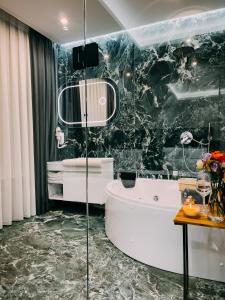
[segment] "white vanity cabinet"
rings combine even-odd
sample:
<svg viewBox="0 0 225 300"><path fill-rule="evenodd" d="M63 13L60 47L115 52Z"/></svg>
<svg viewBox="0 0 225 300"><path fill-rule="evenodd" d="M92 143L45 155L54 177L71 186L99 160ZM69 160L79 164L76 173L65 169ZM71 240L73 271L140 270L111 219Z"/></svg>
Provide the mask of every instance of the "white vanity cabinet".
<svg viewBox="0 0 225 300"><path fill-rule="evenodd" d="M51 162L47 163L48 171L48 187L49 199L70 201L75 202L86 202L86 158L77 158L75 159L71 159L65 160L58 162ZM103 204L105 203L105 189L107 184L113 180L113 158L88 158L88 203Z"/></svg>
<svg viewBox="0 0 225 300"><path fill-rule="evenodd" d="M63 168L62 161L55 161L51 162L47 162L47 170L48 190L48 198L51 200L64 200L63 195Z"/></svg>

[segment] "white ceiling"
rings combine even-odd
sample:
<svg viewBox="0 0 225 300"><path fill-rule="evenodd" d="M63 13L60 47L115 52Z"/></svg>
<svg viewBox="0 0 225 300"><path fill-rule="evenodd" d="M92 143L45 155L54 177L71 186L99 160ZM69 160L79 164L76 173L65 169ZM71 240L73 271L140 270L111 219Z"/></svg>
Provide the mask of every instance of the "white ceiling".
<svg viewBox="0 0 225 300"><path fill-rule="evenodd" d="M1 8L13 15L31 27L35 29L56 42L63 43L84 39L84 11L83 0L0 0L0 8ZM121 28L100 3L98 0L87 0L87 12L86 18L87 34L90 38L97 34L100 35L105 34L105 32L112 32L120 30ZM59 19L65 16L68 20L68 31L64 31Z"/></svg>
<svg viewBox="0 0 225 300"><path fill-rule="evenodd" d="M105 7L123 27L123 28L128 29L136 27L143 25L150 24L175 18L179 17L188 16L203 12L217 9L225 7L225 0L99 0Z"/></svg>
<svg viewBox="0 0 225 300"><path fill-rule="evenodd" d="M87 0L86 20L87 32L87 37L93 37L118 31L122 29L127 29L187 15L191 15L206 11L213 10L225 7L225 0L134 0ZM61 43L66 43L83 39L84 35L84 11L83 0L0 0L0 7L43 34L54 41ZM68 20L68 31L64 31L59 19L65 16Z"/></svg>

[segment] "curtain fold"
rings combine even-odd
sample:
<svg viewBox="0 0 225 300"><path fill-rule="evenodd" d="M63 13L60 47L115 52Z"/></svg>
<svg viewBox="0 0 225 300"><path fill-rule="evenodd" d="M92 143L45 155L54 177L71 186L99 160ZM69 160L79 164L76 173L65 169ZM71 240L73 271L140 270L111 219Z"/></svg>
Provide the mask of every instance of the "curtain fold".
<svg viewBox="0 0 225 300"><path fill-rule="evenodd" d="M77 87L72 87L65 90L62 95L62 99L60 108L63 119L67 121L68 122L81 122L81 109L80 100L79 83L73 85L76 86L77 84ZM81 125L76 125L76 127L79 127Z"/></svg>
<svg viewBox="0 0 225 300"><path fill-rule="evenodd" d="M0 137L1 141L0 154L0 228L4 225L9 225L15 220L21 220L25 217L29 217L36 214L35 203L34 163L33 148L33 129L32 106L31 83L30 56L29 44L28 27L0 9Z"/></svg>
<svg viewBox="0 0 225 300"><path fill-rule="evenodd" d="M56 118L57 114L57 103L56 94L57 90L56 81L56 64L55 49L53 44L51 41L34 30L30 29L29 32L31 63L32 93L33 117L34 143L35 171L36 203L37 214L45 213L48 209L47 177L46 174L46 165L47 161L52 161L56 159L56 153L55 130L57 126L57 122Z"/></svg>
<svg viewBox="0 0 225 300"><path fill-rule="evenodd" d="M93 78L95 79L91 79L83 80L79 81L80 96L81 108L81 119L83 123L81 127L85 127L86 115L85 117L86 111L86 106L85 104L86 100L85 93L87 90L87 112L88 116L87 119L88 123L88 127L103 126L107 125L106 124L107 114L107 85L103 82L105 81L99 81L99 79ZM85 84L87 84L87 86L85 89ZM95 122L93 121L99 121L99 123Z"/></svg>

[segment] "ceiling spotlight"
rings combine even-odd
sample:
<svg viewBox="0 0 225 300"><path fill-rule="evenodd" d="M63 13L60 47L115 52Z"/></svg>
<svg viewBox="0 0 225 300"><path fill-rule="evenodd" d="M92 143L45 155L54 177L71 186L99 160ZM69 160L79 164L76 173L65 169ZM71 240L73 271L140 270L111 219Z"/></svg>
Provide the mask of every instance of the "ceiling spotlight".
<svg viewBox="0 0 225 300"><path fill-rule="evenodd" d="M65 26L68 25L68 19L65 17L64 17L60 18L60 20L61 24Z"/></svg>
<svg viewBox="0 0 225 300"><path fill-rule="evenodd" d="M196 67L197 65L197 61L193 61L192 64L193 67Z"/></svg>
<svg viewBox="0 0 225 300"><path fill-rule="evenodd" d="M127 72L126 75L126 77L131 77L131 73L129 72Z"/></svg>

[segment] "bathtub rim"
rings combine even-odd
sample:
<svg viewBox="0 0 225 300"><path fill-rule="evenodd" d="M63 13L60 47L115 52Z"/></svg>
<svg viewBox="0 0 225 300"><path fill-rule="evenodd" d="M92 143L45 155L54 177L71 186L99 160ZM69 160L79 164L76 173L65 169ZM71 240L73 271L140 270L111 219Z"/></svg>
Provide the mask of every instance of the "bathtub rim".
<svg viewBox="0 0 225 300"><path fill-rule="evenodd" d="M150 208L155 209L165 210L176 211L181 208L182 204L181 202L176 206L170 206L163 204L164 205L160 205L160 201L159 201L148 203L147 202L142 200L143 199L138 199L138 201L129 197L124 197L124 195L122 195L122 193L119 195L112 190L112 185L115 184L121 183L121 186L123 186L121 181L117 179L118 180L113 180L107 184L105 191L106 195L111 197L118 201L125 202L123 203L129 204L134 206ZM176 180L154 179L144 178L139 178L136 180L141 180L145 181L149 180L152 181L157 180L165 182L172 182L176 181L177 182ZM177 187L178 189L178 184Z"/></svg>

